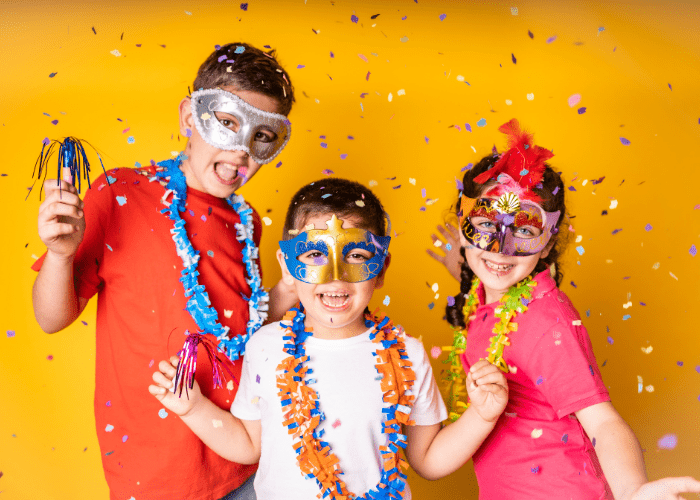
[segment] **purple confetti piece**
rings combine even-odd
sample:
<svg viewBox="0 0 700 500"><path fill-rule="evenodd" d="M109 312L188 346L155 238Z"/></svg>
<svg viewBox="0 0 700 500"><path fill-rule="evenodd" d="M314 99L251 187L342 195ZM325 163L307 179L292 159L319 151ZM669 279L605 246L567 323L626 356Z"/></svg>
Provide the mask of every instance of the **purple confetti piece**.
<svg viewBox="0 0 700 500"><path fill-rule="evenodd" d="M456 186L459 191L461 191L464 189L463 182L455 177Z"/></svg>
<svg viewBox="0 0 700 500"><path fill-rule="evenodd" d="M281 161L277 163L275 167L276 168L278 168L282 166L282 161Z"/></svg>
<svg viewBox="0 0 700 500"><path fill-rule="evenodd" d="M439 17L440 21L444 21L446 17L446 14L443 13L442 15L441 13Z"/></svg>
<svg viewBox="0 0 700 500"><path fill-rule="evenodd" d="M690 255L694 257L695 257L697 253L697 249L695 245L694 244L690 247L689 251Z"/></svg>
<svg viewBox="0 0 700 500"><path fill-rule="evenodd" d="M341 153L340 158L344 160L345 159L347 158L348 154L344 154L346 153L342 154Z"/></svg>
<svg viewBox="0 0 700 500"><path fill-rule="evenodd" d="M349 135L349 136L346 137L350 140L354 140L354 137Z"/></svg>
<svg viewBox="0 0 700 500"><path fill-rule="evenodd" d="M258 383L259 384L261 380L261 378L259 374L256 374L256 383Z"/></svg>
<svg viewBox="0 0 700 500"><path fill-rule="evenodd" d="M620 229L616 229L612 231L613 236L614 235L623 230L622 229L621 227Z"/></svg>
<svg viewBox="0 0 700 500"><path fill-rule="evenodd" d="M547 39L546 43L549 44L553 42L557 39L557 36L555 35Z"/></svg>
<svg viewBox="0 0 700 500"><path fill-rule="evenodd" d="M421 194L423 198L425 198L427 194L426 189L424 188L421 189Z"/></svg>
<svg viewBox="0 0 700 500"><path fill-rule="evenodd" d="M427 145L429 143L429 139L426 135L424 138Z"/></svg>
<svg viewBox="0 0 700 500"><path fill-rule="evenodd" d="M49 145L50 143L50 141L47 136L46 138L43 139L42 144L45 145Z"/></svg>
<svg viewBox="0 0 700 500"><path fill-rule="evenodd" d="M57 125L59 121L58 119L54 119L56 120L52 120L51 122L53 125Z"/></svg>
<svg viewBox="0 0 700 500"><path fill-rule="evenodd" d="M454 306L455 302L455 298L452 296L448 296L447 299L447 303L450 307Z"/></svg>
<svg viewBox="0 0 700 500"><path fill-rule="evenodd" d="M128 439L128 435L124 435L122 438L122 442L125 443Z"/></svg>
<svg viewBox="0 0 700 500"><path fill-rule="evenodd" d="M556 186L554 190L552 191L552 195L554 195L554 196L559 192L560 188L559 186Z"/></svg>
<svg viewBox="0 0 700 500"><path fill-rule="evenodd" d="M695 367L696 373L697 371L700 375L700 365L699 365Z"/></svg>
<svg viewBox="0 0 700 500"><path fill-rule="evenodd" d="M681 367L685 364L684 363L683 361L677 361L677 366Z"/></svg>
<svg viewBox="0 0 700 500"><path fill-rule="evenodd" d="M575 191L573 192L577 191L574 186L570 186L568 187L569 191Z"/></svg>
<svg viewBox="0 0 700 500"><path fill-rule="evenodd" d="M325 175L331 175L335 172L329 169L325 169L321 172Z"/></svg>
<svg viewBox="0 0 700 500"><path fill-rule="evenodd" d="M639 304L642 306L646 306L646 303L640 301Z"/></svg>
<svg viewBox="0 0 700 500"><path fill-rule="evenodd" d="M107 401L106 404L107 407L111 407L111 401Z"/></svg>
<svg viewBox="0 0 700 500"><path fill-rule="evenodd" d="M647 231L651 231L653 228L651 224L647 223L645 226L645 230Z"/></svg>
<svg viewBox="0 0 700 500"><path fill-rule="evenodd" d="M568 441L568 434L564 434L561 439L561 440L565 445Z"/></svg>
<svg viewBox="0 0 700 500"><path fill-rule="evenodd" d="M49 74L49 78L52 78L56 76L57 74L57 72L53 72Z"/></svg>
<svg viewBox="0 0 700 500"><path fill-rule="evenodd" d="M671 450L676 447L678 442L676 434L666 434L658 440L657 444L660 449L666 449Z"/></svg>
<svg viewBox="0 0 700 500"><path fill-rule="evenodd" d="M539 376L536 380L536 384L537 386L541 385L544 381L544 378L541 376Z"/></svg>
<svg viewBox="0 0 700 500"><path fill-rule="evenodd" d="M614 344L614 339L608 335L607 340L610 345Z"/></svg>
<svg viewBox="0 0 700 500"><path fill-rule="evenodd" d="M305 65L303 65L299 64L298 66L297 64L297 69L301 69L305 67Z"/></svg>
<svg viewBox="0 0 700 500"><path fill-rule="evenodd" d="M331 50L330 52L330 57L333 58L334 58L334 54Z"/></svg>
<svg viewBox="0 0 700 500"><path fill-rule="evenodd" d="M517 60L513 53L512 52L511 56L513 64L517 64Z"/></svg>
<svg viewBox="0 0 700 500"><path fill-rule="evenodd" d="M627 139L623 137L620 137L620 140L622 144L626 146L630 145L630 141Z"/></svg>
<svg viewBox="0 0 700 500"><path fill-rule="evenodd" d="M592 444L594 448L596 445L596 438L594 438L596 437L592 438Z"/></svg>
<svg viewBox="0 0 700 500"><path fill-rule="evenodd" d="M538 466L534 467L531 467L531 473L536 474L538 474L540 470L540 467Z"/></svg>
<svg viewBox="0 0 700 500"><path fill-rule="evenodd" d="M226 60L227 59L227 55L222 55L218 58L218 62L220 63Z"/></svg>
<svg viewBox="0 0 700 500"><path fill-rule="evenodd" d="M670 90L672 90L672 86L669 82L668 85L668 86Z"/></svg>
<svg viewBox="0 0 700 500"><path fill-rule="evenodd" d="M577 288L577 286L574 281L571 281L570 284L575 288Z"/></svg>
<svg viewBox="0 0 700 500"><path fill-rule="evenodd" d="M401 184L398 185L393 187L392 189L396 190L397 189L401 188Z"/></svg>
<svg viewBox="0 0 700 500"><path fill-rule="evenodd" d="M246 11L248 10L248 3L241 3L240 6L241 10Z"/></svg>
<svg viewBox="0 0 700 500"><path fill-rule="evenodd" d="M356 24L357 24L359 20L357 16L353 14L352 16L351 14L351 21Z"/></svg>
<svg viewBox="0 0 700 500"><path fill-rule="evenodd" d="M13 330L8 330L6 333L8 338L14 338L16 334L17 333Z"/></svg>
<svg viewBox="0 0 700 500"><path fill-rule="evenodd" d="M587 108L585 107L579 107L577 111L579 115L584 114L586 112Z"/></svg>
<svg viewBox="0 0 700 500"><path fill-rule="evenodd" d="M327 148L327 144L323 142L319 144L321 145L320 146L323 148Z"/></svg>

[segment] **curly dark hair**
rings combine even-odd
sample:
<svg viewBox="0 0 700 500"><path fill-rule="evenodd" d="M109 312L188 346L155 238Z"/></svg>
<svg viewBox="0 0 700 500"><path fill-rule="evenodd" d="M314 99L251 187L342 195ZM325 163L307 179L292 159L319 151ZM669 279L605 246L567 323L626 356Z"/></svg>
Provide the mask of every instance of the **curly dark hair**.
<svg viewBox="0 0 700 500"><path fill-rule="evenodd" d="M558 287L563 278L559 260L569 240L568 221L565 200L565 188L561 175L553 170L550 165L545 163L545 169L541 183L530 189L540 197L542 206L548 212L561 212L557 226L558 232L552 236L554 243L546 257L540 259L531 275L533 276L547 269L551 270L555 281ZM463 180L463 189L458 196L455 206L455 213L459 210L462 192L470 198L477 198L496 181L491 181L481 184L474 182L474 178L491 168L500 157L496 153L483 158L472 168L465 173ZM455 297L454 305L446 307L446 320L451 326L462 328L466 326L462 310L475 273L469 267L465 259L461 266L460 285L460 292ZM465 255L464 247L460 251L464 259Z"/></svg>
<svg viewBox="0 0 700 500"><path fill-rule="evenodd" d="M223 46L218 46L200 66L194 82L194 90L231 86L238 90L254 91L275 99L279 104L281 114L288 115L295 101L293 88L289 74L282 67L277 60L275 50L264 51L245 43L230 43Z"/></svg>
<svg viewBox="0 0 700 500"><path fill-rule="evenodd" d="M302 227L311 215L318 214L335 213L339 219L349 216L355 217L361 221L361 227L379 236L386 236L387 232L384 209L379 199L370 189L356 182L340 178L329 178L316 181L303 186L292 198L288 208L283 231L283 239L287 240L295 237L289 231Z"/></svg>

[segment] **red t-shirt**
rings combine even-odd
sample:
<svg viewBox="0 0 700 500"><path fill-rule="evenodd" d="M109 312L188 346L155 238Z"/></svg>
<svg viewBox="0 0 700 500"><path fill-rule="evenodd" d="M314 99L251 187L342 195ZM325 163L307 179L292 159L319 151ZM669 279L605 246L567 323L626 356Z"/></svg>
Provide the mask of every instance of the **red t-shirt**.
<svg viewBox="0 0 700 500"><path fill-rule="evenodd" d="M170 234L174 222L161 212L165 189L158 181L151 181L154 169L118 169L108 172L110 186L102 175L85 194L86 232L73 263L77 295L87 299L98 293L96 328L96 384L94 406L102 460L112 499L186 500L216 500L240 485L256 471L257 465L240 465L221 458L202 443L177 416L166 411L147 389L159 361L170 357L183 347L185 330L200 331L185 307L184 289L179 280L183 265ZM195 249L199 251L199 283L204 285L221 324L230 327L229 336L244 333L249 316L247 301L241 296L250 294L241 252L244 244L237 241L235 225L240 219L224 200L192 189L187 189L187 210L181 213L189 237ZM211 365L200 346L195 377L206 395L222 408L229 410L237 390L213 389ZM256 244L260 242L261 226L258 214L254 212L254 237ZM229 367L239 380L242 365L239 359ZM32 267L38 271L44 258Z"/></svg>
<svg viewBox="0 0 700 500"><path fill-rule="evenodd" d="M600 374L586 329L580 325L580 317L567 296L557 286L546 270L534 277L536 284L527 311L513 317L519 328L509 335L510 345L504 348L504 359L512 369L506 376L509 388L509 401L495 428L474 455L473 459L479 485L479 500L500 500L508 498L585 500L613 498L600 466L592 444L574 413L589 406L610 400ZM494 312L498 302L479 306L469 325L467 348L461 359L465 370L486 356L496 319ZM483 284L479 290L480 305L485 302Z"/></svg>

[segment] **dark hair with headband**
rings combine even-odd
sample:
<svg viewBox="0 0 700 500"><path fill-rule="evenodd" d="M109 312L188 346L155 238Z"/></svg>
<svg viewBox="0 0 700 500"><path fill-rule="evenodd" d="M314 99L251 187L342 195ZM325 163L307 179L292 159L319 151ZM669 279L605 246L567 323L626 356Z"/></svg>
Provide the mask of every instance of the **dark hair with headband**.
<svg viewBox="0 0 700 500"><path fill-rule="evenodd" d="M361 222L357 225L379 236L387 236L387 230L384 209L380 201L370 189L356 182L340 178L329 178L313 182L301 188L292 198L287 211L282 237L285 241L294 238L296 234L290 234L289 231L303 228L309 218L318 214L335 214L340 219L347 217L354 217Z"/></svg>
<svg viewBox="0 0 700 500"><path fill-rule="evenodd" d="M274 49L266 52L245 43L231 43L217 48L200 66L194 83L193 91L201 89L207 89L231 86L238 90L254 91L272 98L278 101L281 114L288 115L295 100L293 87L289 76L276 59Z"/></svg>
<svg viewBox="0 0 700 500"><path fill-rule="evenodd" d="M548 212L560 211L560 217L557 226L558 231L552 237L553 245L545 258L541 258L532 273L533 276L553 266L553 277L558 287L563 278L559 260L569 240L569 234L565 198L565 187L560 175L545 163L546 167L540 184L531 188L532 192L542 199L541 206ZM455 297L455 305L446 307L446 320L454 327L465 328L465 323L462 310L475 273L467 265L463 246L460 251L464 260L461 266L460 285L460 292ZM480 197L488 187L493 185L496 181L491 181L481 184L475 182L474 178L492 168L500 156L495 154L484 157L472 168L465 173L463 180L463 192L467 197L476 199ZM459 211L462 191L459 192L454 211Z"/></svg>

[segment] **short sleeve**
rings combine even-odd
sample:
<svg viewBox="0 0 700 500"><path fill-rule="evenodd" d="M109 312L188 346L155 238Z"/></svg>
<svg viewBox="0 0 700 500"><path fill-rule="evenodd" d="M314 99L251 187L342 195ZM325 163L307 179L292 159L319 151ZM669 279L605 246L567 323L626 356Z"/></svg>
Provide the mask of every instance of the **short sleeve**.
<svg viewBox="0 0 700 500"><path fill-rule="evenodd" d="M418 340L411 338L406 338L407 351L416 377L413 386L412 392L415 397L410 418L415 421L415 425L432 425L444 421L447 417L447 411L441 396L426 352L423 346Z"/></svg>
<svg viewBox="0 0 700 500"><path fill-rule="evenodd" d="M244 420L261 420L261 413L259 403L259 395L256 394L251 375L255 371L253 366L255 357L250 351L243 357L243 365L240 383L233 403L230 410L233 415Z"/></svg>
<svg viewBox="0 0 700 500"><path fill-rule="evenodd" d="M535 345L529 358L527 373L531 374L532 381L554 410L559 418L587 407L610 399L599 370L586 329L582 326L573 324L579 321L566 314L564 319L549 327Z"/></svg>
<svg viewBox="0 0 700 500"><path fill-rule="evenodd" d="M102 285L102 280L98 274L99 268L104 254L105 242L105 227L109 227L113 196L109 196L111 188L108 184L104 174L97 179L87 191L84 198L84 211L86 223L86 227L83 239L79 247L74 260L74 282L77 296L88 299L99 291ZM36 271L41 270L46 253L32 265L32 269Z"/></svg>

